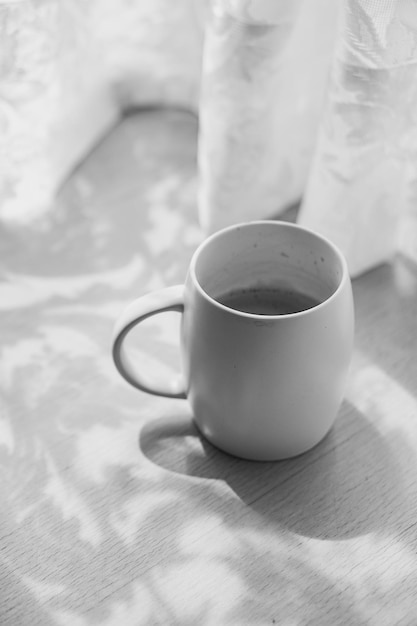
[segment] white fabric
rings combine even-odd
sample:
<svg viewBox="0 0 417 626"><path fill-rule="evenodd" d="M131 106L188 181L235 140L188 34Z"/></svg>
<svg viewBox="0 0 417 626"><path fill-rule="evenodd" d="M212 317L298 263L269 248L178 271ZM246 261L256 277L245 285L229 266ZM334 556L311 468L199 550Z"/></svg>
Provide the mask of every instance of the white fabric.
<svg viewBox="0 0 417 626"><path fill-rule="evenodd" d="M404 214L417 216L415 197L412 201L412 189L417 183L417 2L410 0L346 0L344 19L340 30L314 157L299 219L300 223L317 229L333 239L346 253L353 276L390 258L398 247L399 219Z"/></svg>
<svg viewBox="0 0 417 626"><path fill-rule="evenodd" d="M0 0L0 220L21 221L32 219L53 205L54 194L64 177L126 109L140 105L164 104L190 108L201 116L198 152L200 173L199 218L207 233L237 221L278 215L291 204L302 200L298 221L326 234L344 249L353 276L391 257L395 253L400 215L405 216L408 226L402 228L402 244L417 250L410 233L417 221L417 0L212 0L91 0L87 3L80 0Z"/></svg>
<svg viewBox="0 0 417 626"><path fill-rule="evenodd" d="M305 186L314 147L334 41L338 4L337 0L291 1L275 0L275 13L264 16L264 22L252 17L249 10L231 13L226 10L227 1L215 0L212 17L207 28L201 96L199 158L201 175L200 198L200 215L203 226L210 232L233 222L273 215L300 199Z"/></svg>
<svg viewBox="0 0 417 626"><path fill-rule="evenodd" d="M54 193L63 179L92 146L116 121L122 111L137 105L170 104L198 109L198 101L206 3L192 0L90 0L43 0L39 2L23 0L8 1L0 0L0 219L26 222L53 205Z"/></svg>

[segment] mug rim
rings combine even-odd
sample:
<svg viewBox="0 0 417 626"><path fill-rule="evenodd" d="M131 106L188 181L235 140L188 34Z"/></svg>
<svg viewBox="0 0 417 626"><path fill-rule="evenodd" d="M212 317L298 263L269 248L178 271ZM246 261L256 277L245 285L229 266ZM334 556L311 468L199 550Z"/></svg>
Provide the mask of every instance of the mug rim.
<svg viewBox="0 0 417 626"><path fill-rule="evenodd" d="M273 321L281 319L290 319L310 314L318 310L333 300L344 287L348 279L350 278L346 259L339 247L326 237L311 229L292 222L288 222L284 220L256 220L252 221L240 222L221 229L213 233L206 238L200 244L194 252L189 265L189 274L193 283L201 295L210 303L222 311L245 318L250 319L268 321ZM340 281L337 287L331 294L331 295L311 308L291 313L281 314L263 314L251 313L229 307L223 304L210 295L201 285L196 273L196 265L199 257L204 249L211 245L213 241L223 236L229 232L244 228L249 228L266 225L277 226L305 232L310 235L319 240L330 248L334 253L338 259L341 265L342 273Z"/></svg>

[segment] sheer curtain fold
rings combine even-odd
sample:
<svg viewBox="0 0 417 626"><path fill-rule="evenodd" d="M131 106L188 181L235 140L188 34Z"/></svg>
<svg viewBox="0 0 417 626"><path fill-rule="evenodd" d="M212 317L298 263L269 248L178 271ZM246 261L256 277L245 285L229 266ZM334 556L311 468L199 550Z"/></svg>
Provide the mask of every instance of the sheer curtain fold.
<svg viewBox="0 0 417 626"><path fill-rule="evenodd" d="M209 232L232 222L275 215L300 199L305 188L326 88L328 70L335 38L335 24L339 8L337 0L292 0L275 0L270 2L213 0L211 18L207 24L201 88L199 158L201 176L200 195L200 220Z"/></svg>
<svg viewBox="0 0 417 626"><path fill-rule="evenodd" d="M405 244L401 239L401 222L408 214L409 226L417 233L411 215L417 215L412 193L417 171L417 3L406 0L346 0L338 37L314 155L299 217L301 223L319 230L334 240L345 252L353 275L390 259L398 247Z"/></svg>
<svg viewBox="0 0 417 626"><path fill-rule="evenodd" d="M93 0L87 3L77 0L0 0L0 220L27 221L52 206L55 192L68 172L127 109L144 105L183 106L199 115L199 219L207 233L233 222L280 215L290 204L301 202L298 221L324 233L340 245L347 257L352 276L391 258L400 245L417 255L417 6L416 0L175 0Z"/></svg>

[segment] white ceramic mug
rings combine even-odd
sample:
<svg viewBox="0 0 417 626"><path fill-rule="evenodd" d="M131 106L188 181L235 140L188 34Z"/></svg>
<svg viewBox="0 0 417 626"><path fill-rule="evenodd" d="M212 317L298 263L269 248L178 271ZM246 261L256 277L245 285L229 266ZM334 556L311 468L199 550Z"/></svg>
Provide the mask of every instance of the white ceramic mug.
<svg viewBox="0 0 417 626"><path fill-rule="evenodd" d="M276 221L260 221L231 226L212 235L199 246L192 257L185 284L165 288L138 298L127 307L116 322L113 341L113 357L120 374L134 386L151 394L189 399L197 427L208 440L221 449L239 457L256 460L276 460L294 456L309 450L325 436L333 424L342 401L353 347L354 317L352 290L346 262L340 251L328 240L311 231L291 223ZM182 312L181 333L182 374L174 381L149 381L130 359L125 339L131 329L149 316L172 310ZM285 286L313 297L318 303L311 308L287 314L256 314L230 308L218 300L221 294L238 289L265 288L280 290Z"/></svg>

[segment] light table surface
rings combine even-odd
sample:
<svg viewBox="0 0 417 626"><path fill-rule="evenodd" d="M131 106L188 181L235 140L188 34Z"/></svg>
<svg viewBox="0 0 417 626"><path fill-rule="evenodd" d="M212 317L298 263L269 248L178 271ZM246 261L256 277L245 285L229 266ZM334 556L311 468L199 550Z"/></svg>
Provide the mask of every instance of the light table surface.
<svg viewBox="0 0 417 626"><path fill-rule="evenodd" d="M33 224L0 227L0 458L1 464L0 553L0 625L18 626L251 625L416 625L417 617L417 266L403 255L355 280L356 341L346 397L332 431L314 450L298 458L277 463L246 462L219 452L197 434L187 401L151 397L130 387L116 372L110 356L112 326L117 315L131 299L151 289L182 282L193 251L202 239L196 214L197 174L196 157L197 121L184 112L147 110L126 118L87 158L61 189L52 212ZM173 313L150 320L132 339L141 367L165 369L167 375L178 367L178 315Z"/></svg>

